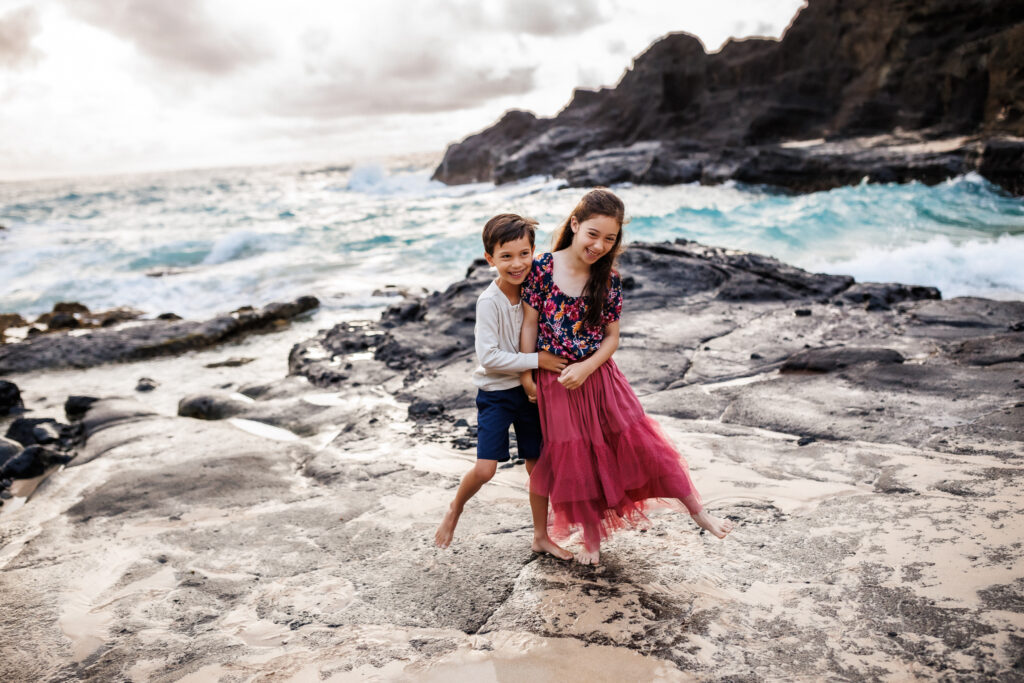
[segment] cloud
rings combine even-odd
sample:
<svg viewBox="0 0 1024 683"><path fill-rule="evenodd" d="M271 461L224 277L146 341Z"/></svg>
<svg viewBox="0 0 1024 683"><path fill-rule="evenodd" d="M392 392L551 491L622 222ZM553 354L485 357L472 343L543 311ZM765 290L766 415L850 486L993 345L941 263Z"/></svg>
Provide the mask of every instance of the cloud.
<svg viewBox="0 0 1024 683"><path fill-rule="evenodd" d="M0 18L0 67L16 68L31 65L37 62L42 55L40 51L32 45L32 41L41 30L41 26L37 10L29 6L10 11Z"/></svg>
<svg viewBox="0 0 1024 683"><path fill-rule="evenodd" d="M559 36L579 33L608 21L609 17L598 2L591 0L582 0L553 2L549 0L508 0L502 4L502 20L499 24L506 29L541 36Z"/></svg>
<svg viewBox="0 0 1024 683"><path fill-rule="evenodd" d="M268 57L266 50L251 32L221 27L197 0L65 0L66 5L74 15L133 44L138 51L164 66L214 76L225 75Z"/></svg>
<svg viewBox="0 0 1024 683"><path fill-rule="evenodd" d="M320 118L366 115L452 111L476 106L496 97L525 94L533 90L535 67L520 67L501 72L483 68L464 67L453 69L435 57L422 60L392 63L382 70L370 72L354 68L331 79L297 88L294 84L278 89L268 107L271 112L278 115Z"/></svg>

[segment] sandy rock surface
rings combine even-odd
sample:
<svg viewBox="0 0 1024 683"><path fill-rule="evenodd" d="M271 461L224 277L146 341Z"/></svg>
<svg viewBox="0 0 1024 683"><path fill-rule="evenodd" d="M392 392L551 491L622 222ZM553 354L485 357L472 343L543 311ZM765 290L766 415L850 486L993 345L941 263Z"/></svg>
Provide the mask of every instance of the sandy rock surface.
<svg viewBox="0 0 1024 683"><path fill-rule="evenodd" d="M524 467L505 466L468 506L449 551L433 547L433 532L473 456L475 415L469 389L472 320L464 314L488 275L479 269L444 293L395 305L379 322L341 325L293 348L288 378L270 376L236 386L183 386L178 396L161 373L175 361L137 367L160 381L152 393L94 402L82 418L86 441L71 464L47 477L29 498L0 507L0 680L25 680L586 680L1016 679L1024 675L1024 567L1020 533L1024 444L1023 304L972 299L936 300L931 293L815 276L764 258L689 244L632 247L621 271L629 279L618 364L687 459L707 506L739 524L724 542L699 532L687 515L657 507L647 529L622 532L606 544L598 569L533 555ZM14 376L28 408L76 380L67 372L39 377ZM657 283L701 268L707 272L666 293ZM252 373L248 366L210 372Z"/></svg>

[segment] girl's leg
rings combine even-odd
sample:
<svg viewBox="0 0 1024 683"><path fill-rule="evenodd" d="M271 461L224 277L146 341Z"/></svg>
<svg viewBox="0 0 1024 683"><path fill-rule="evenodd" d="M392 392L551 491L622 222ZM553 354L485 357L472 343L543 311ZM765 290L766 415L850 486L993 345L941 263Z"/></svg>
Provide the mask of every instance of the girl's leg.
<svg viewBox="0 0 1024 683"><path fill-rule="evenodd" d="M600 563L600 550L601 538L599 526L593 526L585 525L583 530L584 540L584 550L576 554L576 559L580 564L591 565L596 565Z"/></svg>
<svg viewBox="0 0 1024 683"><path fill-rule="evenodd" d="M534 533L531 548L534 552L545 552L559 559L568 560L573 558L573 554L558 545L551 540L547 530L548 508L548 498L531 492L529 494ZM528 474L531 474L536 463L535 459L525 460Z"/></svg>
<svg viewBox="0 0 1024 683"><path fill-rule="evenodd" d="M719 538L723 538L734 529L734 525L731 520L719 518L711 515L704 508L696 514L691 514L691 517L696 524Z"/></svg>

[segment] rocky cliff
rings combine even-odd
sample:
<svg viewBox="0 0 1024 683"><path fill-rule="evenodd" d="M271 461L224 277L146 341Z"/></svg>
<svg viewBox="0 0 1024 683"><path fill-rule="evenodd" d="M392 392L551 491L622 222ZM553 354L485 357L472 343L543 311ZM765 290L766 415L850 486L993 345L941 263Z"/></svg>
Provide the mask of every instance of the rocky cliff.
<svg viewBox="0 0 1024 683"><path fill-rule="evenodd" d="M667 34L638 57L616 87L597 91L577 90L568 106L552 119L512 110L491 128L450 146L434 177L449 184L491 180L501 183L536 174L555 175L579 186L629 181L659 184L700 181L709 184L730 179L769 183L807 192L868 179L883 182L919 179L931 183L975 169L1015 193L1024 191L1024 6L1015 0L899 2L811 0L780 39L730 40L718 53L708 54L698 39L686 33Z"/></svg>

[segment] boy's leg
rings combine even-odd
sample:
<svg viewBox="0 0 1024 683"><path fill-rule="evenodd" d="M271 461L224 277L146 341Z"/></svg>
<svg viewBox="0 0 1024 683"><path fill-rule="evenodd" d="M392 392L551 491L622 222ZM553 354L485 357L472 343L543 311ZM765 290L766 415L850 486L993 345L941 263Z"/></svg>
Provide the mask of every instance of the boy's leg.
<svg viewBox="0 0 1024 683"><path fill-rule="evenodd" d="M508 429L514 418L514 411L506 391L478 391L476 403L478 411L477 454L477 463L463 478L447 513L435 533L435 543L438 547L447 548L451 543L457 523L465 505L495 473L498 461L509 461Z"/></svg>
<svg viewBox="0 0 1024 683"><path fill-rule="evenodd" d="M478 492L480 488L492 478L496 470L497 461L478 459L474 466L463 478L447 513L438 528L435 535L435 542L438 547L445 548L449 547L453 537L456 526L466 503Z"/></svg>

